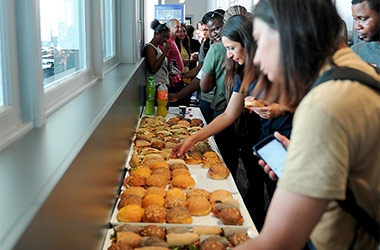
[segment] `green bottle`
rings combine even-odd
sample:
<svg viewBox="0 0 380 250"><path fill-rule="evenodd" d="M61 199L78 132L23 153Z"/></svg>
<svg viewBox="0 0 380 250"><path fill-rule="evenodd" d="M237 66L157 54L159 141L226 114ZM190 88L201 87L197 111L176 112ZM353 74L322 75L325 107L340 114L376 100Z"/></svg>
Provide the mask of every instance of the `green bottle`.
<svg viewBox="0 0 380 250"><path fill-rule="evenodd" d="M155 104L156 88L153 76L149 76L147 82L145 89L145 95L146 99L145 108L145 114L148 115L154 115L155 113Z"/></svg>

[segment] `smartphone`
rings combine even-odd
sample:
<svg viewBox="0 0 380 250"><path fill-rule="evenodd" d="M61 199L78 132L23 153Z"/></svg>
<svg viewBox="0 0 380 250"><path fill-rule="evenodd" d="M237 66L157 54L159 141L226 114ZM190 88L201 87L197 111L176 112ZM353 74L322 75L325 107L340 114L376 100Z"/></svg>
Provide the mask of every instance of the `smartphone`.
<svg viewBox="0 0 380 250"><path fill-rule="evenodd" d="M287 153L287 151L281 143L272 135L270 135L255 145L253 147L254 152L256 152L257 156L268 164L277 176L279 178L281 177L283 170Z"/></svg>

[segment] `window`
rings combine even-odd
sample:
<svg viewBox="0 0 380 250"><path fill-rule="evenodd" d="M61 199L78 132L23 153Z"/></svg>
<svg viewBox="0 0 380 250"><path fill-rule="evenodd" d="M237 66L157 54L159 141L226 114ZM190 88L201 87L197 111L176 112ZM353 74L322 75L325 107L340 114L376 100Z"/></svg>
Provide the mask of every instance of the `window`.
<svg viewBox="0 0 380 250"><path fill-rule="evenodd" d="M0 59L0 108L4 106L4 91L3 80L2 75L3 77L2 68L2 63ZM3 58L2 53L1 39L0 41L0 58ZM1 31L2 33L4 32L2 31Z"/></svg>
<svg viewBox="0 0 380 250"><path fill-rule="evenodd" d="M104 30L103 39L103 60L106 60L114 56L115 56L115 22L114 17L116 16L115 13L115 5L114 0L103 0L103 26Z"/></svg>
<svg viewBox="0 0 380 250"><path fill-rule="evenodd" d="M63 78L73 74L86 68L85 25L85 21L84 0L40 0L40 17L42 65L44 78L44 87L46 88Z"/></svg>

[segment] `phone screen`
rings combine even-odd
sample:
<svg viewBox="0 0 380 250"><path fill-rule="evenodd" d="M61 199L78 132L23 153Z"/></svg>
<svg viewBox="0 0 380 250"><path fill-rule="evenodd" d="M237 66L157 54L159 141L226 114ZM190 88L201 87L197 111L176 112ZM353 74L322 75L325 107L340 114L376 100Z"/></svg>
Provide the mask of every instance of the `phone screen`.
<svg viewBox="0 0 380 250"><path fill-rule="evenodd" d="M274 136L272 136L265 138L265 139L254 146L254 149L258 156L268 164L275 173L279 179L281 177L283 170L287 153L286 149L283 146Z"/></svg>

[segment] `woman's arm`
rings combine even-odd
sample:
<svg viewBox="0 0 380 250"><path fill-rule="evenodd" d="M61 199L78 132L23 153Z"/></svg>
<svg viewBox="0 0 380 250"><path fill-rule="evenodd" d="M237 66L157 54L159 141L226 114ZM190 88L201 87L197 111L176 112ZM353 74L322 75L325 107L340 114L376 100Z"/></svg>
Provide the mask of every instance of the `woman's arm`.
<svg viewBox="0 0 380 250"><path fill-rule="evenodd" d="M235 92L232 95L230 100L226 109L222 114L218 116L209 124L205 127L194 134L187 138L180 144L174 147L172 151L172 157L182 157L194 144L207 138L221 131L233 123L239 116L243 110L244 104L244 99L245 95Z"/></svg>
<svg viewBox="0 0 380 250"><path fill-rule="evenodd" d="M166 43L166 44L163 48L163 52L160 57L156 60L156 50L151 46L146 46L144 50L145 59L148 67L150 69L151 73L155 74L161 67L164 61L166 54L170 48L168 43Z"/></svg>
<svg viewBox="0 0 380 250"><path fill-rule="evenodd" d="M277 188L270 205L263 228L258 236L239 245L234 249L239 250L263 249L268 250L303 249L313 229L318 222L325 210L329 201L321 199L313 198L293 193L281 188Z"/></svg>

